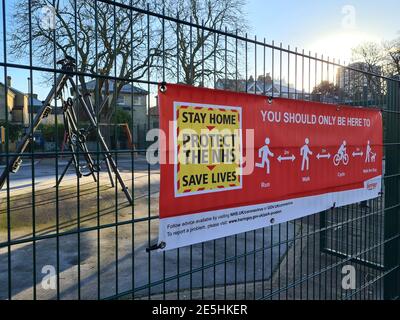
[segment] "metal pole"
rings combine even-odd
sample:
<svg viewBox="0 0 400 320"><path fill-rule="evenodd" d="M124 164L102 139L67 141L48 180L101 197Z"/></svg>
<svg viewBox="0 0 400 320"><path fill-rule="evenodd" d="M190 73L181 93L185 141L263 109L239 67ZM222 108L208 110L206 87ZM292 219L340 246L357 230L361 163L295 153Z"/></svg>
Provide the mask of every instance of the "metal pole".
<svg viewBox="0 0 400 320"><path fill-rule="evenodd" d="M50 104L53 99L56 98L60 91L64 87L68 80L69 76L65 74L59 74L56 84L50 91L41 108L24 136L17 147L15 155L8 162L0 178L0 190L1 190L5 182L9 172L16 172L18 169L21 162L21 155L25 150L31 141L33 132L36 130L43 118L47 117L51 110Z"/></svg>
<svg viewBox="0 0 400 320"><path fill-rule="evenodd" d="M384 299L389 300L400 299L400 206L400 187L399 178L397 175L400 170L400 158L398 150L389 145L386 147L384 167L385 167L385 176L396 175L396 177L388 178L384 178L384 195L385 199L384 212L384 269L385 273L384 280ZM386 119L386 133L385 142L400 142L400 136L398 115L394 113L400 111L400 83L393 80L387 80L388 89L386 109L384 111L388 112Z"/></svg>
<svg viewBox="0 0 400 320"><path fill-rule="evenodd" d="M105 156L108 160L121 186L122 190L125 194L130 204L134 203L132 197L121 176L117 166L115 162L101 133L98 133L98 138L101 146L105 152ZM91 113L89 108L83 98L78 88L71 77L69 80L72 87L77 96L87 115L91 124L95 128L97 128L97 122Z"/></svg>

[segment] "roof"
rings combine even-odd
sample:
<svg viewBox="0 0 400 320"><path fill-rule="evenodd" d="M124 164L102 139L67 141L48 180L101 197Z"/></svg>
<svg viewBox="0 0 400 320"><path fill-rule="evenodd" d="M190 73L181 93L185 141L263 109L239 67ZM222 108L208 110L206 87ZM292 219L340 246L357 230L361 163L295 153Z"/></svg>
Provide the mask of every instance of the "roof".
<svg viewBox="0 0 400 320"><path fill-rule="evenodd" d="M29 105L31 102L31 98L30 100L29 94L24 93L21 91L13 87L9 87L7 88L17 94L26 95L28 95L28 100ZM34 97L32 97L33 101L33 105L42 105L42 101ZM0 82L0 85L4 86L4 83Z"/></svg>
<svg viewBox="0 0 400 320"><path fill-rule="evenodd" d="M54 114L62 114L63 112L62 108L60 107L55 108L53 105L51 108L51 112L49 113ZM41 107L42 106L33 106L33 114L37 114L39 111ZM31 109L29 106L28 112L31 113Z"/></svg>
<svg viewBox="0 0 400 320"><path fill-rule="evenodd" d="M263 93L265 88L265 94L272 94L272 82L256 81L251 81L241 80L223 79L219 79L216 85L217 89L225 89L237 91L242 92L254 93L255 91L255 85L257 89L256 93ZM274 93L282 92L282 94L287 93L300 93L303 91L298 90L293 87L282 84L282 86L279 81L275 80L273 84L273 89Z"/></svg>
<svg viewBox="0 0 400 320"><path fill-rule="evenodd" d="M126 84L122 87L121 92L121 93L138 94L147 95L148 93L146 90L142 89L131 84ZM93 80L86 83L86 86L88 90L94 90L96 85L96 80ZM114 85L115 81L114 80L110 80L109 83L109 91L112 92L114 91Z"/></svg>
<svg viewBox="0 0 400 320"><path fill-rule="evenodd" d="M12 87L8 87L8 90L12 91L12 93L16 94L20 94L25 95L25 94L18 90ZM4 83L0 82L1 87L2 86L5 86Z"/></svg>
<svg viewBox="0 0 400 320"><path fill-rule="evenodd" d="M43 103L42 101L34 97L29 97L29 95L18 90L13 87L11 87L7 88L15 94L18 94L26 96L28 96L28 109L30 113L31 108L30 108L32 104L34 112L36 112L42 107ZM23 108L23 106L14 106L14 109L17 110L22 110ZM0 85L4 86L5 85L1 82L0 81Z"/></svg>
<svg viewBox="0 0 400 320"><path fill-rule="evenodd" d="M28 112L31 112L31 109L33 109L33 112L36 113L38 112L43 105L43 102L40 100L36 98L32 97L28 97Z"/></svg>
<svg viewBox="0 0 400 320"><path fill-rule="evenodd" d="M31 106L31 105L34 106L40 106L40 108L43 104L44 103L40 100L36 98L32 97L33 98L29 97L28 98L28 105Z"/></svg>

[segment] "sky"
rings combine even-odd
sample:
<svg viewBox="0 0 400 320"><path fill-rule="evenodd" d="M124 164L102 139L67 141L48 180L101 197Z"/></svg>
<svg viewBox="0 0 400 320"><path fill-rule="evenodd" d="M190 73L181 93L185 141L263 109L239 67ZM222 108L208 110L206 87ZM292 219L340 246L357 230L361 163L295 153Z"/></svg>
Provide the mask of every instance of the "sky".
<svg viewBox="0 0 400 320"><path fill-rule="evenodd" d="M375 41L390 40L400 35L400 0L394 0L346 0L342 1L336 0L292 0L288 1L270 0L248 0L247 17L251 29L248 33L255 35L259 38L266 38L267 42L274 40L276 44L282 42L284 47L290 45L292 49L297 46L299 50L304 49L307 53L310 49L313 55L317 53L341 61L349 62L351 58L351 48L365 41Z"/></svg>
<svg viewBox="0 0 400 320"><path fill-rule="evenodd" d="M400 9L400 0L325 0L288 0L284 1L276 0L247 0L246 10L249 27L247 31L249 38L253 38L255 34L259 40L265 38L269 44L273 39L278 46L281 41L284 47L290 46L293 50L297 47L300 52L303 48L307 54L310 50L313 56L316 53L324 55L324 59L331 59L335 57L335 61L350 62L352 48L365 41L372 41L379 42L392 39L400 35L400 20L398 16ZM30 72L13 69L8 71L13 77L13 86L22 91L27 92L28 85L27 78ZM44 99L47 94L48 88L34 80L34 92L39 94L39 99ZM250 66L250 74L255 72ZM34 79L41 78L34 75ZM9 4L16 0L10 0Z"/></svg>

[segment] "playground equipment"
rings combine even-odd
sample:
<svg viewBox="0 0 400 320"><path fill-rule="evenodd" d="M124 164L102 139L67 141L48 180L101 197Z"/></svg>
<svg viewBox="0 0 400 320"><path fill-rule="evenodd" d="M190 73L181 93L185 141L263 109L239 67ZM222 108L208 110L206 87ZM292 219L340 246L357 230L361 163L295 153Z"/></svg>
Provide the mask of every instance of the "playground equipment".
<svg viewBox="0 0 400 320"><path fill-rule="evenodd" d="M58 186L61 182L71 164L74 164L76 175L80 178L83 176L92 176L95 182L97 179L95 173L100 171L100 164L95 161L88 148L86 142L89 133L95 133L105 161L110 180L112 187L114 185L112 173L114 173L128 201L132 204L132 197L125 184L105 140L100 131L95 107L92 103L90 98L86 99L82 98L89 93L82 93L79 87L75 83L72 74L76 67L75 59L67 55L65 58L57 62L61 67L62 72L58 77L55 84L50 91L43 104L30 126L27 132L23 137L16 149L15 155L7 162L4 170L0 177L0 189L2 188L9 174L17 172L22 162L21 156L28 146L33 140L34 133L43 119L49 115L52 109L50 104L53 99L60 99L62 103L62 110L67 144L71 151L71 157L56 184ZM89 126L86 128L79 128L77 122L77 102L81 106L89 121ZM72 88L72 91L76 94L74 98L70 97L64 99L64 90L69 84ZM78 154L82 154L87 165L80 166ZM97 110L101 110L107 102L108 98L107 96ZM85 169L88 171L83 173L81 169Z"/></svg>

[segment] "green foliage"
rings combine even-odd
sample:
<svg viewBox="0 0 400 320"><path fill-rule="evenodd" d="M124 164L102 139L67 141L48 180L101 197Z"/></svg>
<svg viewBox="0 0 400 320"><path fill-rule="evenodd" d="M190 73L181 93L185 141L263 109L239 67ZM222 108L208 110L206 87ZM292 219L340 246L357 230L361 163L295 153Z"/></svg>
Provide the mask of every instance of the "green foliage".
<svg viewBox="0 0 400 320"><path fill-rule="evenodd" d="M125 139L127 138L124 130L120 125L121 124L127 123L129 128L132 128L132 118L131 114L127 111L120 109L116 109L112 117L111 128L111 133L110 131L113 140L120 139Z"/></svg>
<svg viewBox="0 0 400 320"><path fill-rule="evenodd" d="M116 109L112 117L112 124L118 124L127 123L129 127L132 127L132 119L133 121L131 114L127 111L120 109Z"/></svg>
<svg viewBox="0 0 400 320"><path fill-rule="evenodd" d="M8 125L8 136L10 141L13 142L17 141L19 139L23 132L23 127L24 126L20 125L13 124L9 122ZM0 121L0 126L7 128L7 125L5 121Z"/></svg>
<svg viewBox="0 0 400 320"><path fill-rule="evenodd" d="M328 81L323 81L315 87L314 88L312 92L312 94L319 94L325 96L339 96L343 93L339 86L332 83Z"/></svg>
<svg viewBox="0 0 400 320"><path fill-rule="evenodd" d="M57 126L54 124L43 124L39 126L39 130L41 131L43 137L46 142L56 142L56 138L58 143L62 143L64 135L64 124L57 124Z"/></svg>

